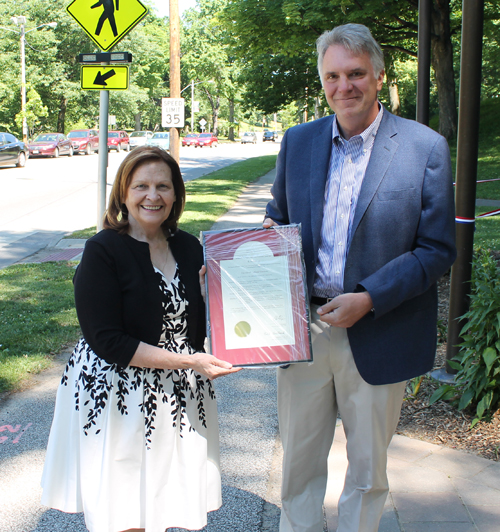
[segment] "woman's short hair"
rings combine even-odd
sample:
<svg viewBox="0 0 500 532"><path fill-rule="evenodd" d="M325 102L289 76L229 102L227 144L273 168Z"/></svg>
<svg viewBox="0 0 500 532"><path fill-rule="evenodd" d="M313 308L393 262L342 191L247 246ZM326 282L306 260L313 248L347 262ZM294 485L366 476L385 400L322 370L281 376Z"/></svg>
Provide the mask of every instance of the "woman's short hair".
<svg viewBox="0 0 500 532"><path fill-rule="evenodd" d="M128 154L119 166L109 199L109 205L104 217L103 228L108 229L113 229L123 233L127 232L129 226L128 213L125 204L125 199L135 171L142 165L154 161L163 161L169 166L172 176L172 181L176 198L169 216L162 225L167 234L173 234L177 227L177 223L183 211L185 202L185 188L179 166L173 157L167 152L161 148L149 146L142 146L134 149Z"/></svg>
<svg viewBox="0 0 500 532"><path fill-rule="evenodd" d="M350 23L344 25L338 26L331 30L325 32L318 38L316 42L318 57L318 70L322 83L322 68L324 56L327 50L330 46L339 45L350 51L354 55L359 55L366 53L369 55L374 71L375 76L378 77L385 67L383 53L379 45L372 35L370 31L365 25Z"/></svg>

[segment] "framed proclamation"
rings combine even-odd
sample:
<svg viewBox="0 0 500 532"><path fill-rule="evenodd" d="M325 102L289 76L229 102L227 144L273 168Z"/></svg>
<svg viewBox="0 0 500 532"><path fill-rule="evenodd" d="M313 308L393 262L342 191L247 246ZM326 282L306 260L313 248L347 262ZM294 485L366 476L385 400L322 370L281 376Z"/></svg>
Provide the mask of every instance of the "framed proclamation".
<svg viewBox="0 0 500 532"><path fill-rule="evenodd" d="M236 366L254 366L277 365L312 361L309 314L302 249L300 225L286 225L268 229L252 228L202 232L206 270L208 336L213 355Z"/></svg>

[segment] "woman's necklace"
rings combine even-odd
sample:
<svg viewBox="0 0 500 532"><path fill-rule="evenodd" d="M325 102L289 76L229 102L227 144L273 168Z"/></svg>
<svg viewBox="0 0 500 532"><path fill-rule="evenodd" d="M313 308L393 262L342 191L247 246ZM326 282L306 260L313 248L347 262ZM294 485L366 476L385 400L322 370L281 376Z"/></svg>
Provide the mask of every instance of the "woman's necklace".
<svg viewBox="0 0 500 532"><path fill-rule="evenodd" d="M175 272L175 260L172 254L167 241L165 239L165 243L158 246L150 246L151 257L153 265L160 270L169 282L171 282L174 276Z"/></svg>

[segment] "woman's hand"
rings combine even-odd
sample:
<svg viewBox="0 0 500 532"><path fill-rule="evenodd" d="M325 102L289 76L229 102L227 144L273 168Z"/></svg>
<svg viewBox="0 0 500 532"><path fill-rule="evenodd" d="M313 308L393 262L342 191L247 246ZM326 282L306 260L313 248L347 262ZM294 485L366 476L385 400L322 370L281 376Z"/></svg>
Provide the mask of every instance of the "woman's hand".
<svg viewBox="0 0 500 532"><path fill-rule="evenodd" d="M240 371L243 368L234 368L229 362L223 361L211 355L201 352L199 352L194 354L190 357L194 363L192 365L193 370L204 375L211 380L213 379Z"/></svg>
<svg viewBox="0 0 500 532"><path fill-rule="evenodd" d="M203 265L199 271L199 276L200 288L203 299L206 303L206 286L205 281L206 271L206 267Z"/></svg>

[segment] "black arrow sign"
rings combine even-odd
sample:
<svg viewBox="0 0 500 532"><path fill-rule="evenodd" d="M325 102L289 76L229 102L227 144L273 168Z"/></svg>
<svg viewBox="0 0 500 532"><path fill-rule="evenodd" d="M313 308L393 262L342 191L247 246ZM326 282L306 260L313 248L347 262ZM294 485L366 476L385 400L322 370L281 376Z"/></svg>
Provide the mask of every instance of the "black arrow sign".
<svg viewBox="0 0 500 532"><path fill-rule="evenodd" d="M94 85L100 85L107 86L106 80L112 77L117 73L113 69L102 75L100 70L98 73L94 81Z"/></svg>

